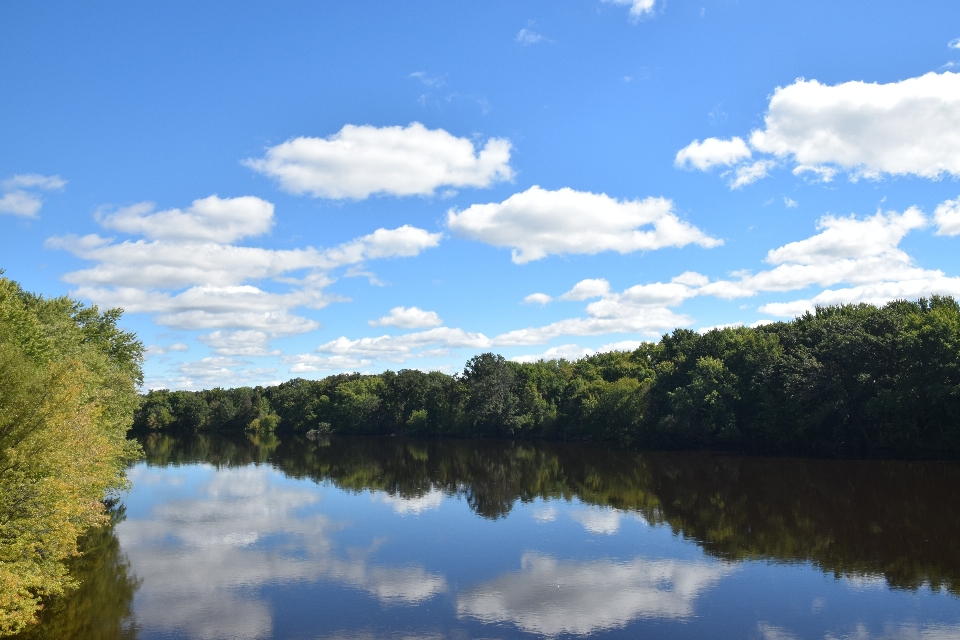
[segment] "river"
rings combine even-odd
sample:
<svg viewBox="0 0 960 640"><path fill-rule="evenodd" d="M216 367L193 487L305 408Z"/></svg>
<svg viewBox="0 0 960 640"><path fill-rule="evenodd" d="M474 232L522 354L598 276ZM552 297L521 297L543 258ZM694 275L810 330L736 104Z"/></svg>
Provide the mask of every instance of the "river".
<svg viewBox="0 0 960 640"><path fill-rule="evenodd" d="M113 508L115 526L91 533L84 542L86 553L73 564L82 587L47 607L41 623L22 638L97 639L539 638L582 637L612 638L903 639L960 639L960 464L939 462L840 461L745 457L695 452L624 452L573 444L356 437L276 438L154 435L142 440L148 456L129 470L132 487Z"/></svg>

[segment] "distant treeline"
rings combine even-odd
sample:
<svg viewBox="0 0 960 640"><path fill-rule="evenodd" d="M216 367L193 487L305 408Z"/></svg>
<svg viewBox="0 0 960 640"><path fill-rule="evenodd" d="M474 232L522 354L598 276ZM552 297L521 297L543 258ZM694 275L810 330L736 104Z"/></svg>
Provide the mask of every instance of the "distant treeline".
<svg viewBox="0 0 960 640"><path fill-rule="evenodd" d="M954 456L960 453L960 306L953 298L934 296L931 300L895 301L880 308L866 304L824 307L789 322L698 332L679 329L631 352L602 353L573 362L554 360L520 364L487 352L470 359L460 375L404 370L376 375L340 374L316 381L295 379L277 386L191 392L152 391L144 397L134 425L141 430L387 434L402 433L421 436L477 436L606 442L624 446L654 448L695 448L822 456Z"/></svg>

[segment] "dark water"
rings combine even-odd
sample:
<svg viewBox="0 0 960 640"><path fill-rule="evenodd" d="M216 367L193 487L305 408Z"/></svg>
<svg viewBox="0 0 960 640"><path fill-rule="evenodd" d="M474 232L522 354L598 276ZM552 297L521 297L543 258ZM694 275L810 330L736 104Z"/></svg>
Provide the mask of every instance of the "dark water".
<svg viewBox="0 0 960 640"><path fill-rule="evenodd" d="M547 637L829 639L960 639L960 465L934 462L826 461L719 456L700 453L629 453L580 446L479 441L418 441L389 438L352 438L237 440L153 436L144 442L149 457L130 471L133 487L115 514L116 526L92 534L75 571L85 584L70 597L52 604L30 638L522 638Z"/></svg>

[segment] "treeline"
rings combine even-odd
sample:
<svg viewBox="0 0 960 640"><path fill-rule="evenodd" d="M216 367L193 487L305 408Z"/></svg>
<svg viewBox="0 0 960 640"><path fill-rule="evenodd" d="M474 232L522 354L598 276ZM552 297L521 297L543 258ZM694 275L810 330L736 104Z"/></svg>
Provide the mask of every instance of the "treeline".
<svg viewBox="0 0 960 640"><path fill-rule="evenodd" d="M50 596L58 596L79 583L69 573L68 564L77 554L77 540L96 526L106 526L111 521L103 500L125 485L125 468L140 452L138 444L125 438L138 404L137 386L141 383L142 346L133 334L117 329L120 310L102 312L66 298L47 299L26 292L12 280L0 277L0 635L12 634L33 622L42 602Z"/></svg>
<svg viewBox="0 0 960 640"><path fill-rule="evenodd" d="M460 375L405 370L374 375L340 374L316 381L295 379L277 386L194 392L152 391L144 397L135 424L142 430L372 434L402 433L421 436L478 436L607 442L623 446L657 448L703 448L751 452L824 456L917 455L954 456L960 453L960 306L953 298L934 296L931 300L896 301L879 308L866 304L824 307L789 322L698 332L679 329L631 352L602 353L573 362L554 360L520 365L488 352L470 359Z"/></svg>

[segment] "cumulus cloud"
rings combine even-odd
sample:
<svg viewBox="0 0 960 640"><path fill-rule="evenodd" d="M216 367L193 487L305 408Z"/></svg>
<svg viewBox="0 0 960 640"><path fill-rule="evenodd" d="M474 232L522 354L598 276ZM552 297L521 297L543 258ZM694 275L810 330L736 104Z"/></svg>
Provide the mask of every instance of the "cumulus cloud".
<svg viewBox="0 0 960 640"><path fill-rule="evenodd" d="M462 211L451 209L447 217L448 226L456 234L496 246L511 248L513 261L518 264L541 259L551 254L594 254L606 251L624 253L697 244L706 248L723 244L720 240L710 237L696 227L681 220L673 210L673 202L664 198L647 198L643 200L617 200L606 195L575 191L567 187L552 192L533 185L529 190L514 195L501 203L475 204Z"/></svg>
<svg viewBox="0 0 960 640"><path fill-rule="evenodd" d="M93 267L64 274L63 280L78 286L73 295L107 306L120 306L131 312L153 313L160 324L185 329L243 329L268 332L273 335L287 335L309 331L319 327L318 323L290 313L297 307L319 309L340 298L325 294L323 289L334 281L327 273L336 268L360 264L367 260L414 256L439 244L441 235L406 225L396 229L383 229L335 247L323 250L314 248L277 250L223 244L201 240L214 232L197 230L200 241L175 241L169 238L116 242L96 235L52 237L45 242L48 248L64 249L85 260L95 263ZM275 293L247 282L271 279L292 290L286 293ZM156 222L141 214L134 218L126 214L124 224L146 230ZM252 207L267 213L268 208L249 202L240 207L225 207L243 219ZM211 228L240 228L242 224L217 219L210 222ZM289 278L288 273L307 270L309 275L298 279ZM192 220L199 225L205 218L196 215Z"/></svg>
<svg viewBox="0 0 960 640"><path fill-rule="evenodd" d="M757 272L744 270L714 281L703 274L687 270L666 282L639 284L613 292L607 280L598 278L579 281L561 299L586 301L583 315L488 336L459 328L441 327L394 336L389 335L353 339L343 336L319 346L317 354L297 356L304 363L339 356L350 362L402 362L415 358L447 355L456 348L473 351L546 344L561 337L636 334L628 339L608 343L596 350L568 342L537 352L513 356L518 363L557 358L576 359L599 351L636 349L642 338L655 338L664 331L693 324L693 318L676 311L685 301L698 296L711 296L728 300L821 287L813 296L785 302L769 302L758 307L760 313L781 317L798 315L819 305L865 302L879 305L891 300L943 294L960 296L960 278L947 276L941 271L922 268L899 246L906 234L928 226L930 221L919 209L911 208L903 212L889 211L863 217L826 215L819 220L815 235L769 250L764 261L771 267ZM526 301L543 303L553 299L546 294L531 294ZM943 204L941 219L946 225L952 201ZM704 332L714 328L741 326L740 322L701 328ZM767 323L767 318L750 324Z"/></svg>
<svg viewBox="0 0 960 640"><path fill-rule="evenodd" d="M695 141L677 153L677 164L706 170L718 164L730 164L747 160L751 150L768 156L762 160L737 166L730 184L736 189L766 176L778 162L792 163L796 174L810 173L820 180L829 181L841 170L853 179L908 175L934 179L947 175L960 177L960 75L948 71L940 74L934 73L885 84L856 81L827 85L814 80L799 79L786 87L778 87L769 101L764 127L749 135L749 149L738 136L727 140L711 138L701 144ZM703 149L712 140L712 148Z"/></svg>
<svg viewBox="0 0 960 640"><path fill-rule="evenodd" d="M255 330L244 330L224 331L219 330L199 336L199 340L214 350L217 355L224 356L246 356L250 357L276 355L280 354L280 350L270 350L268 345L270 336L267 332Z"/></svg>
<svg viewBox="0 0 960 640"><path fill-rule="evenodd" d="M45 176L38 174L17 174L0 182L0 189L3 193L0 197L0 212L25 217L35 217L43 205L43 200L39 195L27 190L61 190L67 182L58 176Z"/></svg>
<svg viewBox="0 0 960 640"><path fill-rule="evenodd" d="M652 15L654 11L656 0L602 0L602 2L623 6L630 7L629 13L632 19L638 19Z"/></svg>
<svg viewBox="0 0 960 640"><path fill-rule="evenodd" d="M151 314L158 324L179 329L210 331L199 338L218 356L266 356L280 353L269 348L271 338L306 333L320 327L319 322L299 314L298 309L320 309L343 298L325 291L336 279L331 272L342 267L358 269L369 260L411 257L438 245L443 235L406 225L393 229L382 229L327 249L310 247L278 250L232 244L236 239L268 232L273 223L274 205L255 197L223 198L214 196L194 201L188 208L157 211L152 203L143 203L96 216L103 227L146 237L119 241L97 235L48 237L46 248L65 250L93 265L64 275L63 280L77 286L71 294L107 307L123 307L127 312ZM201 379L195 372L179 372L171 381Z"/></svg>
<svg viewBox="0 0 960 640"><path fill-rule="evenodd" d="M97 220L106 228L154 239L178 241L208 241L222 243L230 243L244 237L260 235L269 231L273 223L274 205L257 197L249 196L222 199L214 195L196 200L186 210L172 209L154 213L154 203L141 203L107 214L100 212Z"/></svg>
<svg viewBox="0 0 960 640"><path fill-rule="evenodd" d="M342 355L323 356L314 354L298 354L281 357L281 363L291 365L289 373L307 373L329 371L357 370L365 368L372 364L372 360Z"/></svg>
<svg viewBox="0 0 960 640"><path fill-rule="evenodd" d="M437 313L433 311L425 311L416 307L405 307L399 306L391 309L388 315L382 317L376 320L372 320L367 323L373 326L390 326L411 329L440 326L442 321Z"/></svg>
<svg viewBox="0 0 960 640"><path fill-rule="evenodd" d="M144 383L145 389L175 389L194 390L209 389L215 387L230 387L280 384L282 380L278 379L277 370L272 367L253 367L249 361L232 357L217 356L179 363L164 375L147 376Z"/></svg>
<svg viewBox="0 0 960 640"><path fill-rule="evenodd" d="M679 168L693 168L705 171L717 166L729 166L751 157L751 152L744 141L738 137L726 140L711 137L706 139L702 142L695 140L676 154L675 165Z"/></svg>
<svg viewBox="0 0 960 640"><path fill-rule="evenodd" d="M730 189L736 189L753 183L769 175L769 171L776 166L776 161L772 160L758 160L758 161L738 166L734 171L732 178L729 183Z"/></svg>
<svg viewBox="0 0 960 640"><path fill-rule="evenodd" d="M937 206L934 215L934 220L938 228L935 234L943 236L955 236L960 234L960 198L953 200L947 200Z"/></svg>
<svg viewBox="0 0 960 640"><path fill-rule="evenodd" d="M520 571L505 574L462 593L457 598L457 615L473 617L488 623L510 623L527 632L552 637L562 634L588 635L594 632L624 627L634 619L684 620L694 615L696 598L705 591L714 587L730 570L726 564L669 560L651 560L639 557L627 562L600 560L582 562L560 561L545 555L526 553L522 556Z"/></svg>
<svg viewBox="0 0 960 640"><path fill-rule="evenodd" d="M548 348L544 353L524 355L511 358L512 361L522 363L529 363L562 359L570 361L575 361L587 356L593 355L595 351L591 349L579 346L575 344L566 344L555 347Z"/></svg>
<svg viewBox="0 0 960 640"><path fill-rule="evenodd" d="M401 362L413 358L444 354L451 348L487 349L494 345L491 339L481 333L470 333L458 328L438 327L437 328L395 336L385 335L377 337L369 337L351 340L346 337L341 337L320 346L317 351L322 354L355 357L365 357L392 362Z"/></svg>
<svg viewBox="0 0 960 640"><path fill-rule="evenodd" d="M513 330L491 337L482 333L466 331L460 328L441 327L395 336L387 335L354 339L343 336L321 345L316 353L285 357L285 361L301 367L317 362L326 364L329 357L340 356L348 363L377 361L401 363L411 359L447 355L454 349L477 351L497 348L544 344L560 336L588 336L621 333L638 333L654 337L661 331L691 324L692 318L674 312L668 306L675 306L696 294L696 286L704 276L687 272L670 282L633 286L620 293L606 290L599 299L587 305L585 317L568 318L545 325ZM592 354L594 350L571 345L550 348L544 353L516 357L517 361L525 362L558 357L577 358ZM630 340L603 346L600 351L636 347L640 341Z"/></svg>
<svg viewBox="0 0 960 640"><path fill-rule="evenodd" d="M185 352L189 350L188 344L183 343L176 343L169 345L146 345L146 352L148 356L160 356L175 352Z"/></svg>
<svg viewBox="0 0 960 640"><path fill-rule="evenodd" d="M6 213L26 217L35 217L42 206L43 201L40 197L20 190L17 190L5 193L0 197L0 213Z"/></svg>
<svg viewBox="0 0 960 640"><path fill-rule="evenodd" d="M267 149L264 158L245 160L246 165L277 180L283 189L292 193L334 199L363 199L375 194L402 196L415 195L431 195L440 187L486 187L496 182L511 179L514 174L509 164L511 144L507 139L491 138L478 151L470 139L456 137L441 129L431 130L415 122L406 127L383 127L346 125L338 132L326 138L299 137Z"/></svg>
<svg viewBox="0 0 960 640"><path fill-rule="evenodd" d="M547 304L554 299L549 295L544 293L534 293L525 297L522 302L525 304L538 304L543 305Z"/></svg>
<svg viewBox="0 0 960 640"><path fill-rule="evenodd" d="M561 300L572 300L579 301L607 295L610 291L610 286L608 281L604 279L586 279L576 283L572 289L560 296Z"/></svg>
<svg viewBox="0 0 960 640"><path fill-rule="evenodd" d="M807 239L790 243L768 252L766 261L776 267L753 274L745 274L734 280L720 280L704 285L697 293L729 299L755 295L762 292L781 292L800 290L816 284L826 289L811 298L785 302L769 303L759 307L760 312L785 317L799 315L820 305L859 303L883 304L894 299L911 299L935 294L960 295L960 278L947 276L941 271L921 268L898 245L910 231L926 227L930 222L917 208L910 208L902 213L880 212L866 218L825 216L818 223L819 233ZM839 283L852 286L829 289Z"/></svg>

